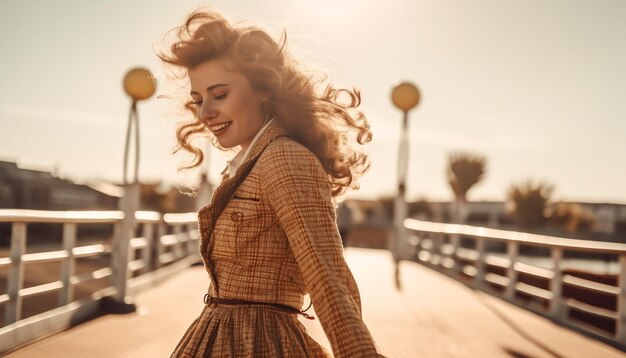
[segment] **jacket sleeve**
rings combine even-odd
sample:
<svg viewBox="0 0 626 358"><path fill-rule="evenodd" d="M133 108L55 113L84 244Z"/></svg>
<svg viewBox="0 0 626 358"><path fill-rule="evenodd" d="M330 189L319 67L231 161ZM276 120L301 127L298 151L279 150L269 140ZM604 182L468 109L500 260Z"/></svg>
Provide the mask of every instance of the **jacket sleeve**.
<svg viewBox="0 0 626 358"><path fill-rule="evenodd" d="M330 342L335 357L379 357L374 341L362 319L360 293L354 278L344 258L343 248L336 224L336 216L332 199L330 183L321 164L312 152L297 142L288 141L269 150L261 168L261 182L263 194L275 213L285 233L302 275L321 324Z"/></svg>

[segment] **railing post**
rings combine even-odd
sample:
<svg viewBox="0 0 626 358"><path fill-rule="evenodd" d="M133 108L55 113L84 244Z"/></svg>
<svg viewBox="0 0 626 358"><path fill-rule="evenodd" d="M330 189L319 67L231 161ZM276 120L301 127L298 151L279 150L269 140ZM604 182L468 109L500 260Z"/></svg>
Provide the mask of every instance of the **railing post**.
<svg viewBox="0 0 626 358"><path fill-rule="evenodd" d="M144 265L143 273L149 272L153 270L152 256L154 244L154 223L143 223L143 236L146 241L146 247L142 251L142 258Z"/></svg>
<svg viewBox="0 0 626 358"><path fill-rule="evenodd" d="M552 294L552 298L550 302L550 315L559 322L565 321L563 306L562 288L563 278L562 268L563 256L563 248L559 247L552 247L551 252L551 259L553 263L553 276L550 282L550 290Z"/></svg>
<svg viewBox="0 0 626 358"><path fill-rule="evenodd" d="M177 259L181 259L185 255L182 245L184 245L184 242L181 242L182 229L180 224L179 223L175 223L174 225L173 223L173 229L172 233L175 238L177 242L174 246L175 255Z"/></svg>
<svg viewBox="0 0 626 358"><path fill-rule="evenodd" d="M196 250L193 244L194 243L192 240L191 236L190 227L192 225L187 224L183 224L186 242L186 256L190 256L190 255L195 253Z"/></svg>
<svg viewBox="0 0 626 358"><path fill-rule="evenodd" d="M452 261L452 272L455 278L459 278L461 270L461 266L457 255L460 244L460 234L452 234L450 237L450 246L452 247L452 251L449 255L449 257Z"/></svg>
<svg viewBox="0 0 626 358"><path fill-rule="evenodd" d="M127 296L127 285L130 275L128 268L128 264L131 258L130 240L135 234L136 220L135 215L139 205L139 183L136 182L125 186L125 192L120 201L120 208L124 213L124 218L121 222L118 232L118 236L114 238L112 254L113 285L116 289L111 302L108 298L104 304L104 310L115 313L128 313L137 311L131 296Z"/></svg>
<svg viewBox="0 0 626 358"><path fill-rule="evenodd" d="M626 344L626 253L621 253L619 257L619 292L617 308L617 325L616 339L620 342Z"/></svg>
<svg viewBox="0 0 626 358"><path fill-rule="evenodd" d="M162 256L164 252L162 241L163 236L166 235L167 229L167 223L161 220L157 225L157 236L155 242L156 247L155 268L156 270L162 266Z"/></svg>
<svg viewBox="0 0 626 358"><path fill-rule="evenodd" d="M515 269L515 265L518 260L518 253L519 243L515 241L507 241L507 255L510 261L510 265L507 269L507 276L509 280L505 290L505 296L507 300L513 301L516 295L517 273Z"/></svg>
<svg viewBox="0 0 626 358"><path fill-rule="evenodd" d="M441 266L443 259L443 246L445 241L446 235L445 233L440 233L435 235L433 239L433 243L431 261L430 261L437 271L441 272L442 270Z"/></svg>
<svg viewBox="0 0 626 358"><path fill-rule="evenodd" d="M485 245L486 247L485 239L480 237L474 237L474 240L476 240L476 248L478 255L476 263L476 267L477 271L475 278L475 286L482 289L485 285L486 263L486 250Z"/></svg>
<svg viewBox="0 0 626 358"><path fill-rule="evenodd" d="M23 300L19 293L23 286L24 272L24 263L21 256L26 252L26 230L27 224L23 222L15 222L12 224L11 247L10 251L11 259L8 281L7 292L9 296L9 300L6 305L5 312L5 326L21 319L22 313L22 306Z"/></svg>
<svg viewBox="0 0 626 358"><path fill-rule="evenodd" d="M73 252L73 249L76 245L76 241L77 223L63 223L63 250L67 252L68 258L61 263L61 280L63 283L63 287L59 293L58 305L61 306L66 305L73 301L74 297L74 293L73 286L71 282L71 279L75 271L75 260Z"/></svg>

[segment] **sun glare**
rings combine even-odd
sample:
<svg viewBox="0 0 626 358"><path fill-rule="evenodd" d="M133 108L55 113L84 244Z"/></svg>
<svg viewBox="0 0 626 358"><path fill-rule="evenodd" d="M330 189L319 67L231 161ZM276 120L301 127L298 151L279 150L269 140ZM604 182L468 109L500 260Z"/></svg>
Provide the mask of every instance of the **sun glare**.
<svg viewBox="0 0 626 358"><path fill-rule="evenodd" d="M319 0L315 1L301 0L299 4L300 9L312 18L319 22L326 24L331 24L339 22L346 23L352 23L356 20L361 19L367 15L367 9L371 6L371 2L354 0L332 1L334 0Z"/></svg>

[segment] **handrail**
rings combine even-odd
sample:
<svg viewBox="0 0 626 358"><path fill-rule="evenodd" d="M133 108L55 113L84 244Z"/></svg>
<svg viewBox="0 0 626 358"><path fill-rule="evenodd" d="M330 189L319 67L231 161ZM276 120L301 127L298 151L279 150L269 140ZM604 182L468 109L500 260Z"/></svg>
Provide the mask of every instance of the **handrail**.
<svg viewBox="0 0 626 358"><path fill-rule="evenodd" d="M566 249L571 249L616 254L620 254L626 252L626 244L564 238L553 236L489 228L464 225L424 221L408 218L404 222L406 228L410 230L436 232L450 234L456 234L478 238L489 239L503 241L510 241L537 246L550 247L560 247Z"/></svg>
<svg viewBox="0 0 626 358"><path fill-rule="evenodd" d="M107 223L118 222L124 218L124 213L121 211L56 211L38 210L16 209L0 209L0 222L10 222L47 223Z"/></svg>
<svg viewBox="0 0 626 358"><path fill-rule="evenodd" d="M408 242L414 252L410 258L473 287L545 316L561 324L626 350L626 244L574 239L466 225L452 224L410 219L405 219L404 226L410 235ZM619 271L616 278L616 286L587 277L579 277L564 268L564 255L566 251L617 255L619 262ZM520 245L548 249L552 266L547 268L520 261ZM614 309L587 302L590 294L611 298L616 301ZM488 243L494 241L504 243L506 248L504 255L489 251ZM607 328L590 318L585 321L580 315L616 321ZM473 240L474 248L461 247L461 239ZM575 310L579 317L570 317ZM521 293L527 297L518 297Z"/></svg>
<svg viewBox="0 0 626 358"><path fill-rule="evenodd" d="M11 223L10 256L0 257L0 266L8 269L7 293L0 295L0 309L4 309L4 326L0 327L0 355L15 346L67 328L77 322L97 314L101 306L99 301L119 296L119 288L131 294L150 287L152 283L177 272L201 260L198 249L197 213L161 213L149 211L136 211L131 229L126 231L130 237L123 239L121 227L125 224L123 211L62 211L7 209L0 209L0 223ZM62 247L27 254L28 240L27 226L32 223L62 224ZM54 261L61 267L61 278L56 277L49 282L36 281L26 287L25 279L26 265L40 264ZM23 319L24 298L58 292L57 306L49 311ZM99 225L108 224L113 226L112 236L105 242L80 245L78 241L77 226ZM111 280L104 287L85 299L75 300L75 286L88 281L107 278ZM100 267L91 271L76 273L77 258L104 256L110 263L105 267ZM135 238L136 229L140 229L141 235Z"/></svg>
<svg viewBox="0 0 626 358"><path fill-rule="evenodd" d="M0 209L0 222L18 222L41 223L109 223L121 221L124 217L123 211L56 211L40 210L18 209ZM171 224L177 224L188 223L197 221L197 213L193 212L185 213L166 213L162 215L160 213L151 211L136 211L135 216L136 220L141 223L146 223L150 222L155 223L161 220Z"/></svg>

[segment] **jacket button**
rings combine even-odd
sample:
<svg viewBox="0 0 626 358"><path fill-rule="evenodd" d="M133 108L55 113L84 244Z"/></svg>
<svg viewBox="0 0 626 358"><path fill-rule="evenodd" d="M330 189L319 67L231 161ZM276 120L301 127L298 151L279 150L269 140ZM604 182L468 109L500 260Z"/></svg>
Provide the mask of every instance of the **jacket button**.
<svg viewBox="0 0 626 358"><path fill-rule="evenodd" d="M242 220L243 216L244 215L240 212L234 212L231 214L231 218L233 221L237 221Z"/></svg>

